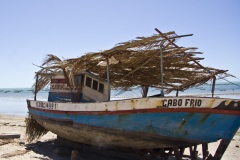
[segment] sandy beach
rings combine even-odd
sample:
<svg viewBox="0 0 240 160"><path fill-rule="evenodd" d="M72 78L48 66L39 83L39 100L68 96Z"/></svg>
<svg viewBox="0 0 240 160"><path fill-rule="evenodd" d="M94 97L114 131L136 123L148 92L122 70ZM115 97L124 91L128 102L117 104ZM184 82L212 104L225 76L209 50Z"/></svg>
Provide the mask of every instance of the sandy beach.
<svg viewBox="0 0 240 160"><path fill-rule="evenodd" d="M9 115L0 115L0 133L17 133L21 134L20 138L10 139L0 139L0 159L3 160L9 159L12 160L46 160L55 159L64 160L71 159L71 149L60 145L55 143L56 137L57 137L54 133L49 132L38 140L30 143L28 143L25 134L25 130L26 126L24 121L25 117L21 116ZM135 159L149 160L160 159L151 157L137 155L130 153L123 153L117 152L113 150L103 150L99 148L98 149L89 147L83 147L79 152L78 160L85 160L94 159L99 160L118 159L120 160ZM240 131L238 131L234 137L221 160L240 160ZM215 153L215 149L219 142L209 144L209 152L213 154ZM201 157L201 149L197 149L199 150L199 157ZM111 154L107 154L106 152L111 152Z"/></svg>

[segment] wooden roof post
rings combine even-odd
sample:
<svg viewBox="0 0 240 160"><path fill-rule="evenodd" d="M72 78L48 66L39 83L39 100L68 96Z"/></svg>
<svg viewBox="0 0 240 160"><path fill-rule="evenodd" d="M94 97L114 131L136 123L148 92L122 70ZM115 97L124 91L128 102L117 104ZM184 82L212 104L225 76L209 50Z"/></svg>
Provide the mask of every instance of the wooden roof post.
<svg viewBox="0 0 240 160"><path fill-rule="evenodd" d="M214 97L215 85L216 80L216 76L213 77L212 92L212 97Z"/></svg>
<svg viewBox="0 0 240 160"><path fill-rule="evenodd" d="M176 93L176 97L178 97L179 89L177 89Z"/></svg>
<svg viewBox="0 0 240 160"><path fill-rule="evenodd" d="M107 60L107 77L108 91L108 101L110 101L110 97L111 91L110 82L109 69L109 59L108 56L106 62Z"/></svg>
<svg viewBox="0 0 240 160"><path fill-rule="evenodd" d="M37 92L38 84L38 77L39 75L37 71L36 73L36 79L35 86L34 99L36 101Z"/></svg>
<svg viewBox="0 0 240 160"><path fill-rule="evenodd" d="M162 49L160 45L160 62L161 74L160 72L161 78L161 97L164 97L164 93L163 84L163 60Z"/></svg>

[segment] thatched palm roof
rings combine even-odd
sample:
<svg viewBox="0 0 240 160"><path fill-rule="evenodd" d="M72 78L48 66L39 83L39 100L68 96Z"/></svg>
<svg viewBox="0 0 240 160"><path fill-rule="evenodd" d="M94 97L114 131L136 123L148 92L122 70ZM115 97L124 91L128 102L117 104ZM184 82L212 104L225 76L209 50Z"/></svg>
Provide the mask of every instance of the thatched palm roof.
<svg viewBox="0 0 240 160"><path fill-rule="evenodd" d="M147 86L159 86L161 74L160 69L160 48L163 56L163 73L164 87L166 92L170 92L173 90L184 90L193 86L205 83L216 75L221 74L227 77L226 71L200 65L198 62L204 58L196 57L202 52L196 52L197 48L193 47L179 47L175 44L176 40L190 35L178 35L173 32L159 33L149 37L138 37L134 40L129 41L117 44L116 46L108 50L86 54L78 58L62 60L53 55L48 55L41 67L41 70L38 72L40 77L38 86L38 90L48 83L50 79L46 75L50 73L54 74L62 70L68 81L70 86L74 85L71 80L74 74L84 71L94 73L105 79L107 78L106 66L99 65L99 63L104 61L114 59L116 60L115 64L110 64L110 79L112 87L118 87Z"/></svg>

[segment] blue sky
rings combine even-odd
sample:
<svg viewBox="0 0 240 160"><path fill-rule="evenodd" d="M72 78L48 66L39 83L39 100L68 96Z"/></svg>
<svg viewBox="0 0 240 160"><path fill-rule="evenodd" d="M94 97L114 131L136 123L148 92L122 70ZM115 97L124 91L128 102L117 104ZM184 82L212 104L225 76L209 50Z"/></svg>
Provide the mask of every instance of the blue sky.
<svg viewBox="0 0 240 160"><path fill-rule="evenodd" d="M200 56L206 59L200 63L206 66L229 70L229 73L234 75L239 78L240 72L239 62L240 58L240 1L236 0L203 0L199 1L187 0L141 0L123 0L119 1L109 0L90 0L86 1L76 0L10 0L0 0L0 67L1 69L0 88L31 87L34 82L34 74L38 69L34 64L41 65L47 53L48 54L53 54L63 58L72 58L79 57L87 52L93 52L112 48L117 43L133 39L138 36L150 36L156 32L153 28L157 28L163 32L174 31L178 34L195 34L191 37L183 38L178 41L178 46L193 47L198 47L200 52L205 52ZM234 82L240 79L233 79Z"/></svg>

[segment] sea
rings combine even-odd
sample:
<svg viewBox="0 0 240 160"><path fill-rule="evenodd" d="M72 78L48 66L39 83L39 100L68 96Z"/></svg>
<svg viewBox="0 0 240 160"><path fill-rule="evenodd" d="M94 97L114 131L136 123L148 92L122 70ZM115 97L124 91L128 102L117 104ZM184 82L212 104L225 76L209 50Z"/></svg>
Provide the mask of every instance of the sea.
<svg viewBox="0 0 240 160"><path fill-rule="evenodd" d="M0 114L27 116L28 112L27 106L26 99L34 99L34 94L31 88L0 88ZM215 87L214 97L225 98L240 99L240 82L223 82L221 83L217 83ZM111 100L124 99L133 98L137 98L141 97L141 91L140 87L133 87L133 88L122 90L116 90L116 89L111 91ZM191 95L198 96L207 97L211 97L212 95L211 91L212 89L212 85L210 84L203 84L203 85L191 88L182 92L179 92L179 96ZM39 91L37 95L37 100L47 101L48 97L49 89L46 88L46 89ZM156 95L161 93L161 90L159 89L154 88L150 88L148 92L148 96ZM168 94L166 92L164 96L173 96L177 95L175 91L172 92Z"/></svg>

